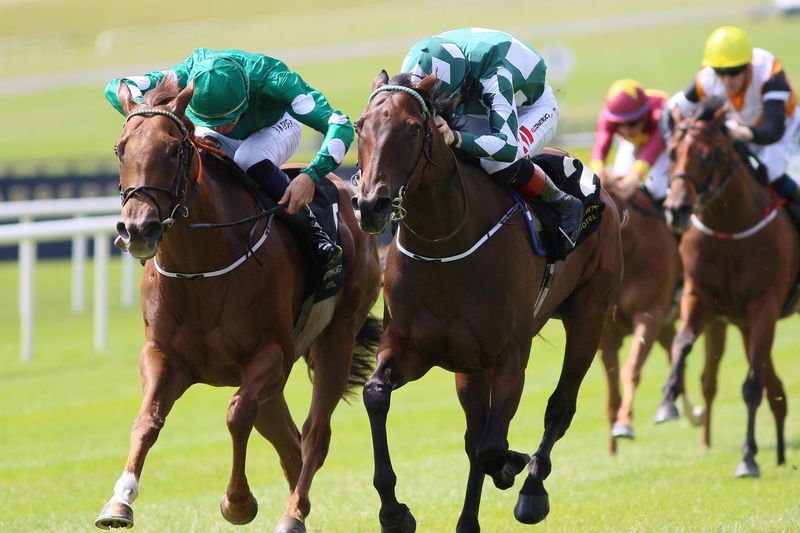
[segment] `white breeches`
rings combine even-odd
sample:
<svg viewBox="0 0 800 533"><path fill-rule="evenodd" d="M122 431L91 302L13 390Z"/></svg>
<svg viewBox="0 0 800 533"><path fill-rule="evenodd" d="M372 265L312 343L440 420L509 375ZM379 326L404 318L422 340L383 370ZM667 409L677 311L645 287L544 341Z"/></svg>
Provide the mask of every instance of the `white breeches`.
<svg viewBox="0 0 800 533"><path fill-rule="evenodd" d="M657 200L665 199L668 186L669 159L665 150L651 167L645 182L645 186L652 197ZM636 146L632 143L620 137L611 174L613 176L625 176L632 168L634 163L637 159L637 153Z"/></svg>

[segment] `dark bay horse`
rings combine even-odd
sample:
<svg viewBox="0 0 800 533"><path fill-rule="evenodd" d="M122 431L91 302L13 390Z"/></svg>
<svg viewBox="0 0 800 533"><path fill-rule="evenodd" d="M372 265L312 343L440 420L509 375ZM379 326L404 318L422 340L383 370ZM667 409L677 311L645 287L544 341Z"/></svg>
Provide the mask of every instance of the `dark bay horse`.
<svg viewBox="0 0 800 533"><path fill-rule="evenodd" d="M480 166L460 163L439 133L428 110L437 107L430 99L437 79L432 75L413 85L406 74L394 77L390 86L385 70L374 79L372 97L356 125L359 137L360 180L354 200L360 211L361 228L376 235L382 232L392 217L400 222L399 232L389 248L384 279L384 327L375 372L363 390L371 425L375 465L373 481L381 500L379 519L383 531L413 532L417 525L407 506L399 502L395 494L396 478L389 455L386 425L392 391L421 377L435 365L455 373L456 392L466 416L465 448L470 464L463 508L456 527L459 532L479 531L478 514L484 475L491 476L497 488L511 488L515 475L527 466L528 472L513 514L522 523L538 523L549 513L549 500L543 483L552 470L550 454L555 442L565 434L575 412L578 389L597 351L605 315L621 276L622 261L617 210L605 192L600 192L607 206L597 231L580 244L565 261L556 263L554 282L537 308L535 304L545 275L546 260L533 253L527 231L519 214L509 216L516 204L507 191L492 183ZM532 339L552 315L562 319L566 332L566 348L559 382L546 407L544 436L533 456L509 450L508 431L522 393Z"/></svg>
<svg viewBox="0 0 800 533"><path fill-rule="evenodd" d="M625 213L621 235L624 265L624 272L615 303L609 311L600 344L601 354L608 382L608 417L611 428L610 453L617 453L617 438L634 438L633 419L633 406L635 391L639 384L641 370L655 342L659 343L667 352L667 359L675 331L676 312L667 317L672 308L681 273L681 268L677 242L673 233L668 227L661 212L648 194L639 189L627 202L616 195L613 180L604 184L620 211ZM625 365L620 368L618 354L623 341L629 335L634 335ZM683 393L685 414L693 424L700 425L699 413ZM720 345L718 336L711 337L706 335L707 343L712 339L717 340L706 347L707 353L721 352L724 345Z"/></svg>
<svg viewBox="0 0 800 533"><path fill-rule="evenodd" d="M146 338L139 360L144 398L131 432L128 461L110 499L95 523L101 528L133 526L132 502L138 496L138 484L147 452L153 446L173 403L194 383L239 387L228 405L227 424L233 443L232 475L219 507L224 517L235 525L253 521L258 507L248 485L245 469L246 444L253 427L276 448L291 494L274 531L301 533L310 508L309 490L315 473L325 461L331 435L330 421L333 410L348 388L362 385L368 378L380 328L368 314L379 293L380 269L374 239L359 230L350 205L349 186L331 175L339 190L339 233L349 274L341 292L312 306L304 330L294 333L294 325L304 299L308 272L304 254L289 231L276 220L262 218L249 225L206 230L189 228L189 223L224 223L259 213L255 197L231 174L229 166L200 153L184 111L192 98L193 84L179 93L173 85L162 84L146 95L143 105L135 104L126 84L120 83L119 96L127 119L117 144L123 205L118 230L122 247L145 263L141 293ZM302 353L313 373L313 398L301 434L291 417L283 392L290 370Z"/></svg>
<svg viewBox="0 0 800 533"><path fill-rule="evenodd" d="M771 353L777 319L794 311L784 308L796 283L800 261L800 240L789 218L769 189L759 184L741 160L723 128L727 108L719 100L711 99L705 103L693 117L683 119L675 113L676 127L668 147L671 160L670 189L665 205L671 227L682 232L681 253L685 276L685 284L681 304L682 328L676 336L671 349L672 367L656 417L665 420L676 416L674 400L681 391L679 377L683 372L685 361L696 339L717 315L722 315L741 331L749 366L741 391L747 408L747 426L742 459L735 470L738 477L759 476L760 470L756 462L755 419L764 387L776 422L778 464L784 464L784 427L787 409L786 394L774 368ZM716 360L704 370L703 386L706 403L706 431L710 426L711 402L716 391ZM710 444L710 434L704 436Z"/></svg>

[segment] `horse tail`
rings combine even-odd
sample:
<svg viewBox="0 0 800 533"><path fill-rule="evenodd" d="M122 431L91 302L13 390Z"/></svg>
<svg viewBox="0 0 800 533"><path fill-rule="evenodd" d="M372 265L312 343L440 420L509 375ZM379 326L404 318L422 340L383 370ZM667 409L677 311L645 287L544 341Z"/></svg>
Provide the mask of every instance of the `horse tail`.
<svg viewBox="0 0 800 533"><path fill-rule="evenodd" d="M349 403L352 398L357 396L361 389L373 373L375 361L383 328L383 322L373 315L369 314L356 337L347 388L343 399Z"/></svg>

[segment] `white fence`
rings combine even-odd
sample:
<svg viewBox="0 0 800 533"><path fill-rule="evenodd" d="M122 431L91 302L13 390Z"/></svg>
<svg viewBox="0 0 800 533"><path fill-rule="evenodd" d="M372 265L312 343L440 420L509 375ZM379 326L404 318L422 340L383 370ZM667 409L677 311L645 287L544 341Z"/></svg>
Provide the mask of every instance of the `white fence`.
<svg viewBox="0 0 800 533"><path fill-rule="evenodd" d="M84 286L89 236L94 237L94 346L97 351L105 348L107 335L108 291L108 267L110 252L109 237L116 232L115 228L118 218L120 207L119 197L99 197L101 198L44 200L0 203L0 221L18 220L18 223L0 224L0 244L19 244L19 308L21 327L21 357L24 362L33 360L35 300L34 292L38 242L46 242L72 240L72 310L79 313L85 309ZM124 306L129 307L133 305L134 269L134 260L129 254L122 254L122 289L121 300ZM35 220L54 217L65 217L55 220Z"/></svg>

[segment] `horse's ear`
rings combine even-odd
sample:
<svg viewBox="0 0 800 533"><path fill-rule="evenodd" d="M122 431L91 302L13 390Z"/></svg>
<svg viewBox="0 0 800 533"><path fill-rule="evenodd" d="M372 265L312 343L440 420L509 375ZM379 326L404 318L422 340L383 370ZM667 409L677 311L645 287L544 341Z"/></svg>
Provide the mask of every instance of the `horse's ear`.
<svg viewBox="0 0 800 533"><path fill-rule="evenodd" d="M438 80L437 76L435 71L428 75L419 82L412 87L420 93L424 93L431 97L434 95L434 90Z"/></svg>
<svg viewBox="0 0 800 533"><path fill-rule="evenodd" d="M712 119L712 123L716 126L720 126L724 121L727 114L729 110L729 106L727 102L726 102L717 109L714 113Z"/></svg>
<svg viewBox="0 0 800 533"><path fill-rule="evenodd" d="M373 81L372 86L372 90L374 90L381 86L388 84L389 78L387 73L385 69L380 71Z"/></svg>
<svg viewBox="0 0 800 533"><path fill-rule="evenodd" d="M179 116L183 116L187 107L190 102L193 95L194 87L194 79L192 79L185 89L183 89L174 100L174 109L175 113Z"/></svg>
<svg viewBox="0 0 800 533"><path fill-rule="evenodd" d="M133 98L130 88L126 82L121 80L117 92L117 97L123 111L124 115L127 116L136 104Z"/></svg>

